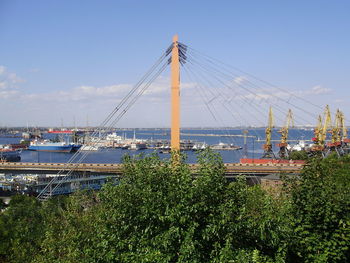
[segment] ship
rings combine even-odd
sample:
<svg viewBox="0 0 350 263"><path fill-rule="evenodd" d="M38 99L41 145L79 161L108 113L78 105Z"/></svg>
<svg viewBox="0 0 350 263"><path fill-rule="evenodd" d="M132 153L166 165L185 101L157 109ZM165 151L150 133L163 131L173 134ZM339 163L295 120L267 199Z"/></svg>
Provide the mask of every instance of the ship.
<svg viewBox="0 0 350 263"><path fill-rule="evenodd" d="M10 148L16 150L26 150L28 147L30 142L29 141L21 140L20 143L17 143L9 144Z"/></svg>
<svg viewBox="0 0 350 263"><path fill-rule="evenodd" d="M129 144L125 144L121 146L121 149L125 150L129 149L130 145Z"/></svg>
<svg viewBox="0 0 350 263"><path fill-rule="evenodd" d="M230 144L219 142L221 143L210 146L209 147L214 150L241 150L242 148L243 147L232 145L234 144Z"/></svg>
<svg viewBox="0 0 350 263"><path fill-rule="evenodd" d="M73 132L73 130L54 130L50 129L46 132L53 134L72 134Z"/></svg>
<svg viewBox="0 0 350 263"><path fill-rule="evenodd" d="M20 157L21 152L22 151L14 149L7 147L9 146L4 146L0 145L0 161L6 161L13 162L20 161L21 159L21 155Z"/></svg>
<svg viewBox="0 0 350 263"><path fill-rule="evenodd" d="M77 144L71 143L72 144L69 144L73 146L72 151L73 152L77 152L80 148L81 150L82 145L81 144Z"/></svg>
<svg viewBox="0 0 350 263"><path fill-rule="evenodd" d="M51 142L48 140L35 140L31 142L28 148L28 150L35 151L55 152L63 152L68 153L72 152L75 146L74 144L68 144L64 142Z"/></svg>
<svg viewBox="0 0 350 263"><path fill-rule="evenodd" d="M81 146L80 151L99 151L99 147L95 145L87 145L85 144Z"/></svg>
<svg viewBox="0 0 350 263"><path fill-rule="evenodd" d="M134 142L130 144L129 149L132 150L140 150L147 149L147 147L146 143L138 142Z"/></svg>
<svg viewBox="0 0 350 263"><path fill-rule="evenodd" d="M198 143L194 144L193 148L192 146L192 151L198 151L206 149L208 147L209 147L205 142L203 143Z"/></svg>

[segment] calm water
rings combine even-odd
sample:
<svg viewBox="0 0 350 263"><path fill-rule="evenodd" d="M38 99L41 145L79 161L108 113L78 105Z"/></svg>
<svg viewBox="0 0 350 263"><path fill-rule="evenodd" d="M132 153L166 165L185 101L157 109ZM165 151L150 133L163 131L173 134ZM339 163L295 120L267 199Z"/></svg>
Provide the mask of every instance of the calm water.
<svg viewBox="0 0 350 263"><path fill-rule="evenodd" d="M205 130L185 129L180 133L189 134L197 134L197 136L191 136L185 135L181 136L181 140L191 140L199 142L206 142L207 144L230 143L244 148L244 141L243 137L228 137L224 135L231 134L241 135L243 131L238 129L220 130ZM153 150L144 150L136 151L117 149L103 149L97 152L89 152L82 162L89 163L120 163L124 154L136 155L142 153L147 155L158 151ZM73 155L73 153L60 153L42 152L28 151L26 150L21 153L22 162L54 162L63 163L68 161ZM249 129L248 136L254 136L247 138L248 158L260 158L263 152L262 147L264 141L258 141L265 139L264 129ZM136 138L141 139L170 140L170 130L136 130ZM236 151L218 151L225 162L236 162L245 155L244 149ZM309 130L290 129L289 137L292 141L301 139L310 140L313 136L313 132ZM21 138L16 138L0 137L0 144L18 143ZM196 162L196 153L191 151L186 151L188 162ZM135 131L116 132L120 135L132 138ZM273 132L272 140L277 140L281 137L277 132ZM198 136L198 134L215 134L221 136ZM43 134L45 138L52 138L56 135L48 134ZM169 158L170 154L158 154L163 158ZM273 142L275 154L278 150L275 146L277 142ZM291 142L293 144L298 142Z"/></svg>

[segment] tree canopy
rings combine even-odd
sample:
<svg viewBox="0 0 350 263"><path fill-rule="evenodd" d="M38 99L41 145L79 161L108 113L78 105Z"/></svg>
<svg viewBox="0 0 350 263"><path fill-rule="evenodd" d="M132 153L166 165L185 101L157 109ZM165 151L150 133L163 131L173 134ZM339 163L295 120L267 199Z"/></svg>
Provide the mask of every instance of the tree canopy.
<svg viewBox="0 0 350 263"><path fill-rule="evenodd" d="M99 191L82 191L66 197L58 197L42 203L31 197L21 196L13 197L8 208L0 214L0 262L241 262L349 262L350 224L350 160L347 156L341 159L329 158L325 160L312 159L303 171L300 177L285 179L283 187L277 195L264 190L260 185L249 186L244 177L239 177L231 183L224 178L224 165L219 155L207 150L198 155L198 170L193 173L182 157L177 163L161 159L156 155L124 158L124 175L117 184L112 182L107 184Z"/></svg>

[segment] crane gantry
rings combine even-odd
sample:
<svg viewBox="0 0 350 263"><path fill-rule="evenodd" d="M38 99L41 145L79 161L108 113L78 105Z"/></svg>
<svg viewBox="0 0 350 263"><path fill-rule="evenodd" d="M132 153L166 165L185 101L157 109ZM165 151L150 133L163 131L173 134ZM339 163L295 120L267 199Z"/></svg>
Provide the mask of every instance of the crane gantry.
<svg viewBox="0 0 350 263"><path fill-rule="evenodd" d="M331 137L331 146L340 146L341 144L341 127L342 117L342 113L338 108L335 116L334 123L334 124L330 131Z"/></svg>
<svg viewBox="0 0 350 263"><path fill-rule="evenodd" d="M314 130L314 137L311 139L313 140L315 145L317 146L321 146L319 144L320 134L322 127L322 117L320 114L318 117L316 126Z"/></svg>
<svg viewBox="0 0 350 263"><path fill-rule="evenodd" d="M264 153L262 157L263 158L275 158L275 156L272 149L272 141L271 143L272 130L274 127L274 121L272 108L270 105L268 119L268 124L266 129L265 132L266 138L264 146L263 144Z"/></svg>
<svg viewBox="0 0 350 263"><path fill-rule="evenodd" d="M315 142L311 147L306 149L309 154L313 152L315 154L319 154L325 157L332 152L336 152L340 156L350 152L350 149L347 144L350 144L350 140L348 137L348 130L345 123L345 118L343 112L338 109L336 112L333 123L329 105L326 105L323 115L318 115L317 124L314 130L314 138L311 139ZM278 132L281 134L280 143L275 145L280 148L278 154L281 159L289 158L290 148L289 149L288 138L290 128L294 126L294 117L291 109L289 109L286 116L285 122ZM270 105L268 117L268 124L265 130L266 139L263 146L264 152L262 158L276 158L276 157L272 149L272 131L274 127L274 118L272 108ZM327 140L327 134L330 133L330 138Z"/></svg>
<svg viewBox="0 0 350 263"><path fill-rule="evenodd" d="M347 135L348 130L345 123L345 117L343 112L339 112L341 113L340 119L341 133L342 133L341 136L341 140L342 144L347 145L350 141L349 137L348 139L348 133Z"/></svg>
<svg viewBox="0 0 350 263"><path fill-rule="evenodd" d="M289 154L288 147L288 138L289 130L290 126L294 126L294 121L293 114L291 109L289 109L286 117L286 121L284 126L278 131L281 135L281 139L279 144L276 145L280 148L279 153L279 157L283 159L286 158L288 158Z"/></svg>
<svg viewBox="0 0 350 263"><path fill-rule="evenodd" d="M347 127L346 129L344 114L338 109L335 115L334 123L329 132L330 132L331 136L331 142L327 143L327 145L325 151L325 156L332 152L336 152L338 156L342 156L345 152L344 149L348 140L347 137Z"/></svg>
<svg viewBox="0 0 350 263"><path fill-rule="evenodd" d="M313 140L315 144L312 148L313 153L314 152L320 152L322 153L325 148L325 144L327 135L327 131L328 129L331 125L331 115L330 110L328 105L326 105L326 107L324 111L323 118L319 116L317 125L314 131L314 136Z"/></svg>
<svg viewBox="0 0 350 263"><path fill-rule="evenodd" d="M320 143L323 147L324 146L326 141L327 133L328 128L332 128L331 123L331 114L330 110L329 105L326 105L325 111L324 113L323 126L320 135Z"/></svg>

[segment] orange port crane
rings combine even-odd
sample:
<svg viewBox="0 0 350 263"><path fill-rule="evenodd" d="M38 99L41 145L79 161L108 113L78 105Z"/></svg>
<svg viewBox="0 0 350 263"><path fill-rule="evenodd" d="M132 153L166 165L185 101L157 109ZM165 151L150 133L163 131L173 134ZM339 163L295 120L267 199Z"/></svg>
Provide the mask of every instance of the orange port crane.
<svg viewBox="0 0 350 263"><path fill-rule="evenodd" d="M281 135L281 139L279 144L276 145L280 148L279 153L280 158L285 159L283 158L287 158L289 154L287 146L288 146L288 139L289 129L291 125L294 126L294 121L293 114L291 109L289 109L286 117L286 121L284 126L278 131Z"/></svg>
<svg viewBox="0 0 350 263"><path fill-rule="evenodd" d="M272 130L274 127L274 120L273 115L272 108L270 105L268 119L268 123L267 127L265 131L266 139L264 146L263 144L264 153L262 157L263 158L275 158L275 156L272 149L271 137L272 135Z"/></svg>

